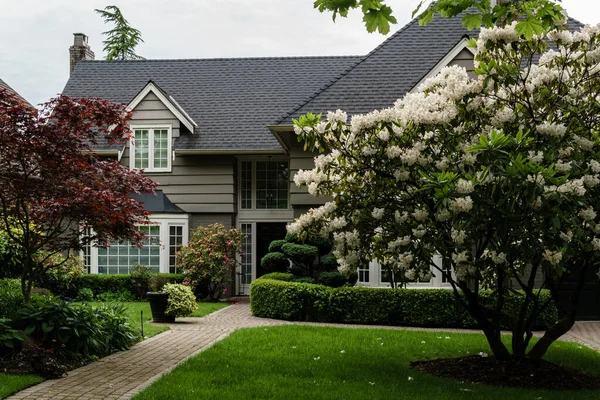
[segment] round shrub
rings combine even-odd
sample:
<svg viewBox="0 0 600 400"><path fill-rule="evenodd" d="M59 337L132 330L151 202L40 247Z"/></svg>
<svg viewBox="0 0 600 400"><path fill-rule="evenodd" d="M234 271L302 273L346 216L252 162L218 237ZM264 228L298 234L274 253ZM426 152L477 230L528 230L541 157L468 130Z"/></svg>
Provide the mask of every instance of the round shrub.
<svg viewBox="0 0 600 400"><path fill-rule="evenodd" d="M303 245L291 243L286 243L282 248L283 253L288 257L300 263L308 264L312 264L317 256L318 255L318 251L317 247L308 245Z"/></svg>
<svg viewBox="0 0 600 400"><path fill-rule="evenodd" d="M330 271L337 271L338 265L337 259L336 259L335 255L331 254L329 254L322 257L321 262L323 266L324 269Z"/></svg>
<svg viewBox="0 0 600 400"><path fill-rule="evenodd" d="M275 272L267 274L266 274L257 279L267 279L290 282L294 280L294 275L290 273Z"/></svg>
<svg viewBox="0 0 600 400"><path fill-rule="evenodd" d="M287 257L283 253L277 252L272 252L265 255L261 260L261 266L268 271L277 272L284 272L288 270L290 263Z"/></svg>
<svg viewBox="0 0 600 400"><path fill-rule="evenodd" d="M339 272L322 272L318 277L317 282L323 285L336 288L344 286L347 282L347 277Z"/></svg>
<svg viewBox="0 0 600 400"><path fill-rule="evenodd" d="M328 254L332 249L332 242L328 239L318 236L310 236L308 239L306 244L313 246L315 246L318 250L318 254L323 255Z"/></svg>
<svg viewBox="0 0 600 400"><path fill-rule="evenodd" d="M165 284L161 292L169 294L166 313L168 315L176 317L181 317L191 315L197 308L196 300L192 289L188 286L181 284Z"/></svg>
<svg viewBox="0 0 600 400"><path fill-rule="evenodd" d="M274 240L276 241L272 241L269 246L268 249L269 252L280 252L282 251L281 248L284 244L289 243L285 240Z"/></svg>

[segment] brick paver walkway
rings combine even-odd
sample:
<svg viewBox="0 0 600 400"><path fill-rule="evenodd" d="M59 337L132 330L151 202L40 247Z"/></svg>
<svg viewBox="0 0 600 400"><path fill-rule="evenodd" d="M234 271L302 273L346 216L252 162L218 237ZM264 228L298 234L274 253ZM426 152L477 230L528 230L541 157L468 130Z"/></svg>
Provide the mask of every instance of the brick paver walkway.
<svg viewBox="0 0 600 400"><path fill-rule="evenodd" d="M171 330L137 344L127 351L114 354L103 359L72 371L65 378L49 380L13 395L10 399L129 399L188 358L204 350L225 337L238 328L291 324L290 322L253 317L250 312L249 305L241 303L227 307L200 319L194 318L180 318L176 324L170 324ZM600 352L600 322L580 322L562 339L582 343ZM331 324L314 324L309 325L344 327L426 330L437 331L432 329ZM447 332L480 332L454 329L440 329Z"/></svg>

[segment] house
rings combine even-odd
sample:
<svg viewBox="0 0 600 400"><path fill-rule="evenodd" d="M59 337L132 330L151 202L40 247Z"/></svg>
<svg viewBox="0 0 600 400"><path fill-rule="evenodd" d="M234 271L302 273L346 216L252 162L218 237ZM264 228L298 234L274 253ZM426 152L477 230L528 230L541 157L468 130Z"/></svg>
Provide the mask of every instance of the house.
<svg viewBox="0 0 600 400"><path fill-rule="evenodd" d="M303 151L293 132L292 119L308 112L316 113L342 109L352 115L392 106L395 100L414 89L427 78L435 75L446 65L458 64L472 72L474 54L467 46L467 40L477 34L462 27L461 19L445 19L437 17L423 28L415 19L365 56L202 59L179 60L94 61L85 35L77 33L71 50L71 75L63 93L73 97L97 97L128 104L135 112L130 124L136 140L123 148L100 144L95 150L99 155L116 158L132 168L143 168L150 177L160 184L157 198L140 198L152 213L153 225L146 228L150 243L142 249L117 244L108 249L90 248L85 257L90 273L127 273L130 267L139 262L162 272L175 272L174 260L178 244L186 243L190 231L203 224L218 222L239 228L244 234L243 255L235 294L247 294L251 282L263 273L260 263L271 241L284 237L286 224L310 208L323 204L327 199L313 197L292 182L296 170L313 168L313 153ZM385 286L385 275L374 262L366 269L358 271L362 285ZM440 274L429 282L418 283L422 287L440 287L446 284ZM571 20L574 29L580 27L580 23Z"/></svg>
<svg viewBox="0 0 600 400"><path fill-rule="evenodd" d="M0 90L7 90L8 92L9 93L15 95L26 103L28 106L33 107L30 103L26 100L17 92L4 81L0 78Z"/></svg>

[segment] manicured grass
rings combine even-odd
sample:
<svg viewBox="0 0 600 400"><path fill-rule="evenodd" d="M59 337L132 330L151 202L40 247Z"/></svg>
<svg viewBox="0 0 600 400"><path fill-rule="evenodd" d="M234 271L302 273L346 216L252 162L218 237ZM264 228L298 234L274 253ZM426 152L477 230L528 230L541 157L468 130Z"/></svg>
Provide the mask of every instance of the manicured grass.
<svg viewBox="0 0 600 400"><path fill-rule="evenodd" d="M344 399L402 399L421 400L480 399L493 400L524 399L562 400L567 399L590 400L600 398L600 391L558 392L495 387L460 382L421 374L409 368L409 361L438 358L456 357L490 351L484 337L479 334L457 334L369 329L348 329L302 326L282 326L240 330L208 350L189 360L136 396L136 400L216 398L220 400L245 398L252 399ZM592 374L600 375L600 354L577 344L559 342L552 348L547 357L549 361L578 368Z"/></svg>
<svg viewBox="0 0 600 400"><path fill-rule="evenodd" d="M0 400L18 391L43 381L43 378L31 375L18 375L0 374Z"/></svg>
<svg viewBox="0 0 600 400"><path fill-rule="evenodd" d="M127 312L131 325L137 330L141 330L141 316L140 312L143 311L144 325L144 335L147 339L169 329L167 326L163 325L151 324L152 317L149 303L145 302L126 302L125 304ZM198 302L198 309L193 313L192 317L202 317L227 306L229 303L216 303ZM103 304L94 302L89 304L96 306Z"/></svg>

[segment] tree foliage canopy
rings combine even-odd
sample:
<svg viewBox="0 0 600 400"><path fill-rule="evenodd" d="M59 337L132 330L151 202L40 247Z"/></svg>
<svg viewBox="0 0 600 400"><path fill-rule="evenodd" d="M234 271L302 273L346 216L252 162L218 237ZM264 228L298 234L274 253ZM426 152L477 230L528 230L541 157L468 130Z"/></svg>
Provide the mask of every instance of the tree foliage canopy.
<svg viewBox="0 0 600 400"><path fill-rule="evenodd" d="M105 245L116 240L129 240L136 244L141 243L143 235L135 226L148 222L147 213L139 202L127 196L132 193L153 193L156 184L140 172L122 165L116 160L100 159L91 151L101 138L111 145L125 145L132 134L126 121L132 116L123 106L96 99L73 99L61 96L43 105L39 111L27 105L20 99L4 90L0 90L0 229L16 249L20 249L17 257L21 265L24 288L31 288L31 282L45 272L45 261L55 253L82 248L81 237L85 231L88 239ZM27 299L29 294L24 290L24 294Z"/></svg>
<svg viewBox="0 0 600 400"><path fill-rule="evenodd" d="M420 24L426 24L434 18L435 14L445 17L454 17L464 12L463 23L468 29L478 28L482 25L489 27L507 21L511 21L519 16L523 17L517 26L517 30L528 38L541 33L542 29L551 27L556 16L560 14L563 10L559 4L560 0L507 0L493 3L489 0L422 0L413 12L413 17L418 14ZM331 12L334 22L338 15L346 18L350 10L359 8L363 15L363 21L368 32L389 33L391 24L396 24L397 20L393 14L393 10L387 5L385 0L316 0L313 6L321 12Z"/></svg>
<svg viewBox="0 0 600 400"><path fill-rule="evenodd" d="M118 7L112 5L107 7L103 10L97 9L93 10L104 18L105 23L110 23L114 24L114 28L102 33L108 37L103 41L104 47L103 49L106 53L106 60L139 60L145 58L138 55L135 51L136 46L143 41L140 31L130 26L128 22L124 17Z"/></svg>
<svg viewBox="0 0 600 400"><path fill-rule="evenodd" d="M600 188L600 27L585 27L579 32L569 33L562 18L554 29L543 28L542 34L531 35L520 30L518 21L482 30L478 40L474 79L460 66L446 67L438 76L427 80L418 90L397 101L392 108L354 116L349 123L344 111L329 112L324 120L310 113L296 121L296 133L311 148L329 151L315 158L316 169L298 172L294 181L314 195L333 196L333 201L300 217L287 231L301 236L315 234L334 238L334 253L343 269L355 269L374 259L389 267L397 277L428 282L432 273L444 274L457 296L482 328L496 357L512 357L500 338L500 325L505 324L513 329L512 356L541 358L553 341L572 328L585 274L600 266L600 222L596 216ZM535 320L551 301L560 309L560 320L528 351ZM524 303L517 315L502 313L503 302L515 288L523 290ZM482 304L479 292L489 286L498 293L493 306ZM541 288L548 288L553 295L547 302L540 299ZM566 279L574 280L576 289L561 290ZM434 262L435 257L442 258L442 265Z"/></svg>

